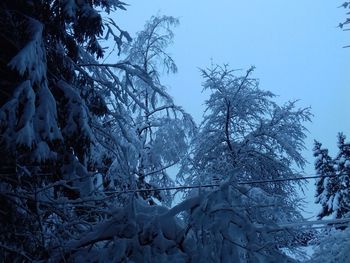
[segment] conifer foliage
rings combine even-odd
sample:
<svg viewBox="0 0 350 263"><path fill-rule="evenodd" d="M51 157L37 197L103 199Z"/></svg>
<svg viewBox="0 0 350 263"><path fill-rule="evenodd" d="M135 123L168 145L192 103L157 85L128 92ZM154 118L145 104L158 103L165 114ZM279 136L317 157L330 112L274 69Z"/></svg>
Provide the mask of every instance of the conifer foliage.
<svg viewBox="0 0 350 263"><path fill-rule="evenodd" d="M85 197L91 189L91 174L94 162L91 151L96 141L92 128L92 120L107 111L102 94L96 89L87 72L76 65L85 60L84 51L92 57L99 58L103 55L103 50L97 41L103 32L103 24L101 16L96 8L100 8L108 12L112 9L125 9L125 4L119 1L4 1L0 2L0 21L1 63L0 68L1 90L0 120L1 170L0 196L1 214L0 254L5 261L12 262L33 259L45 259L48 255L48 247L79 227L70 215L79 211L66 213L68 207L61 208L58 204L60 198L74 199ZM73 227L63 227L70 219ZM124 38L123 31L120 31L120 41ZM62 224L60 230L57 224Z"/></svg>
<svg viewBox="0 0 350 263"><path fill-rule="evenodd" d="M321 143L315 141L314 154L316 159L315 164L316 173L322 177L320 178L316 183L316 203L322 204L322 209L319 214L319 218L331 215L337 218L344 218L349 217L350 207L350 143L346 141L346 136L342 133L338 133L338 147L339 151L335 158L331 158L328 154L328 150L322 147ZM321 176L330 176L328 177L323 177Z"/></svg>
<svg viewBox="0 0 350 263"><path fill-rule="evenodd" d="M187 144L186 137L194 127L189 115L175 105L160 82L156 64L167 65L172 73L177 69L170 56L166 55L165 49L172 39L171 26L176 24L177 20L170 17L154 18L133 45L127 48L125 42L130 42L132 38L111 19L103 19L101 15L117 9L125 9L126 4L118 0L102 1L53 0L49 1L4 1L0 2L1 52L0 78L1 83L0 128L1 164L0 198L1 208L0 254L9 262L50 258L52 250L59 249L73 236L86 231L108 215L107 208L114 203L113 207L125 204L125 200L108 192L129 188L151 188L152 184L172 184L165 170L176 163L186 150ZM112 39L125 58L112 65L101 65L99 61L105 53L100 43L104 39ZM169 200L157 192L151 191L140 197L145 199ZM174 136L176 143L164 149L162 144L169 144ZM59 261L70 256L64 254ZM138 56L142 49L147 51ZM136 58L144 58L142 63Z"/></svg>

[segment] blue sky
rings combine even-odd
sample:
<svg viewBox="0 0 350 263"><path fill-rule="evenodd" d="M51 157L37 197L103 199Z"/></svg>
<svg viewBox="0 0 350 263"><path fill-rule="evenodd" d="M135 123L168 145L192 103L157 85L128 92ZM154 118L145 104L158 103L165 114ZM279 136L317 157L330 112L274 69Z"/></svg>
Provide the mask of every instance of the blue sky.
<svg viewBox="0 0 350 263"><path fill-rule="evenodd" d="M341 5L342 1L297 0L291 1L270 0L266 1L256 0L247 1L243 0L194 1L176 0L150 0L144 1L128 0L128 11L116 13L116 21L132 34L142 29L145 22L153 15L170 15L180 19L180 26L174 30L175 36L174 43L169 49L179 69L178 74L164 77L164 82L177 103L185 108L199 123L203 112L203 104L207 94L201 94L201 78L198 68L210 67L211 61L218 64L227 63L233 68L247 68L252 65L256 66L255 76L260 79L260 88L276 93L278 103L299 99L299 107L310 106L314 115L312 123L307 125L310 133L306 142L308 149L304 155L310 163L306 169L306 173L313 174L312 141L318 139L336 155L336 135L340 130L350 137L350 73L350 48L344 49L343 46L350 44L350 32L342 32L336 25L345 19L345 10L337 7ZM308 201L313 202L314 189L311 182L307 195ZM315 211L315 207L310 204L308 209Z"/></svg>

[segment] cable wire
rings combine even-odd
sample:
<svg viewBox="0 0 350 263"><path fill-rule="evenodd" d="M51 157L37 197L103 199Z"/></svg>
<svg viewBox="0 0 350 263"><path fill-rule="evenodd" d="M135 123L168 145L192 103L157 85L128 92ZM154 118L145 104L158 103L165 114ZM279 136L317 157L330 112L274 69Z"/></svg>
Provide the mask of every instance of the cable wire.
<svg viewBox="0 0 350 263"><path fill-rule="evenodd" d="M165 191L173 190L194 189L205 188L218 187L222 185L218 183L215 184L193 185L181 185L170 187L151 188L145 189L147 188L135 189L129 189L122 191L110 191L104 193L108 194L123 194L140 192ZM296 181L313 179L322 178L327 178L336 177L340 175L349 175L347 174L335 174L331 175L324 175L304 176L288 178L281 178L275 179L261 180L245 181L237 182L237 185L252 185L256 184L273 183L277 182Z"/></svg>

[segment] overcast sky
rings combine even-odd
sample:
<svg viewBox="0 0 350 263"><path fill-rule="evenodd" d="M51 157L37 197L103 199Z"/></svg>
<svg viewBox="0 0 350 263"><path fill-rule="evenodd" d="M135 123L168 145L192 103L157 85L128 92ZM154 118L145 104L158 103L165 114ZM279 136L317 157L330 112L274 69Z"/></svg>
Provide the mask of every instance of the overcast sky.
<svg viewBox="0 0 350 263"><path fill-rule="evenodd" d="M233 68L237 69L241 68L246 69L252 65L256 66L254 77L260 78L260 88L274 92L278 96L277 101L283 103L289 100L300 99L299 106L304 107L310 106L314 115L312 124L306 125L310 132L306 144L308 148L304 155L310 163L305 172L309 174L314 174L313 166L312 145L314 139L319 140L336 155L336 135L340 130L350 137L350 71L350 48L346 49L341 47L350 44L350 32L342 32L337 25L345 19L345 9L337 8L343 1L296 0L292 1L270 0L219 0L215 1L203 0L199 1L173 0L150 0L144 1L128 0L128 11L116 13L116 22L132 34L142 29L145 22L153 15L170 15L180 19L180 26L174 29L175 36L174 43L169 49L179 69L178 74L164 78L164 83L169 86L169 92L178 104L184 107L199 124L203 111L203 103L206 98L205 94L201 94L201 78L198 68L210 67L211 61L218 64L227 63ZM314 189L312 185L307 195L309 201L313 202ZM316 210L311 205L308 210Z"/></svg>

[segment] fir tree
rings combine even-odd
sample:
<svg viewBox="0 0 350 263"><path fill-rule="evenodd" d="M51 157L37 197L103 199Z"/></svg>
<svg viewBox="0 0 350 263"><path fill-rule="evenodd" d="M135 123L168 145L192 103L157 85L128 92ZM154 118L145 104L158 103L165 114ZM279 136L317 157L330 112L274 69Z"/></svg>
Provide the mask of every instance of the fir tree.
<svg viewBox="0 0 350 263"><path fill-rule="evenodd" d="M0 3L1 40L4 47L1 55L0 76L3 86L0 109L0 136L1 152L4 157L1 161L0 202L2 206L1 215L0 253L5 261L40 260L47 261L51 256L49 251L58 251L75 236L90 234L91 229L104 223L116 206L123 206L135 197L140 197L154 203L152 198L158 199L169 204L171 200L154 191L128 195L129 201L124 203L115 191L139 188L152 188L156 185L172 184L165 170L178 162L186 150L188 137L193 125L190 116L174 103L160 82L157 66L164 66L175 72L176 67L170 56L164 52L173 35L169 27L178 21L170 17L153 18L133 44L128 45L132 38L111 19L102 19L101 14L106 14L115 9L125 9L125 4L117 0L103 1L4 1ZM108 65L99 63L104 53L100 43L103 35L104 39L113 38L119 51L118 62ZM59 261L68 260L69 256L60 254ZM139 56L141 50L149 52ZM138 58L148 60L140 62Z"/></svg>
<svg viewBox="0 0 350 263"><path fill-rule="evenodd" d="M332 159L328 154L328 150L321 148L321 143L315 141L314 156L316 157L315 168L318 175L323 176L316 183L316 203L322 204L322 209L318 216L322 218L326 216L332 215L336 218L344 218L349 215L350 207L350 167L350 143L346 142L346 136L339 132L338 139L338 145L339 151L336 157Z"/></svg>
<svg viewBox="0 0 350 263"><path fill-rule="evenodd" d="M335 164L337 172L337 193L334 198L336 203L334 209L336 212L336 218L342 218L349 217L350 207L350 142L346 142L346 137L343 133L339 133L338 138L338 144L339 152L335 159Z"/></svg>
<svg viewBox="0 0 350 263"><path fill-rule="evenodd" d="M320 177L316 182L316 203L322 204L322 210L317 217L321 218L327 216L333 213L333 209L329 201L331 196L333 196L336 190L334 185L334 178L330 177ZM334 176L335 174L334 162L328 153L328 150L323 148L321 143L315 140L313 151L314 157L316 158L315 163L316 174L322 176Z"/></svg>
<svg viewBox="0 0 350 263"><path fill-rule="evenodd" d="M11 262L33 259L47 259L49 247L57 244L79 229L78 222L95 220L89 214L89 209L77 211L71 205L58 206L60 198L66 198L70 200L87 197L92 189L92 173L96 171L93 165L95 161L91 152L96 142L92 127L93 119L106 113L106 107L103 96L96 88L88 72L84 71L78 64L86 61L85 53L96 59L103 55L103 50L97 40L103 33L103 26L102 18L97 8L101 8L107 12L116 8L125 9L125 4L117 0L113 1L6 1L0 3L1 54L0 75L1 83L0 118L1 174L0 189L1 215L0 253L4 261ZM77 214L86 214L77 221ZM125 36L122 34L116 38L122 40ZM68 227L69 220L72 224Z"/></svg>

